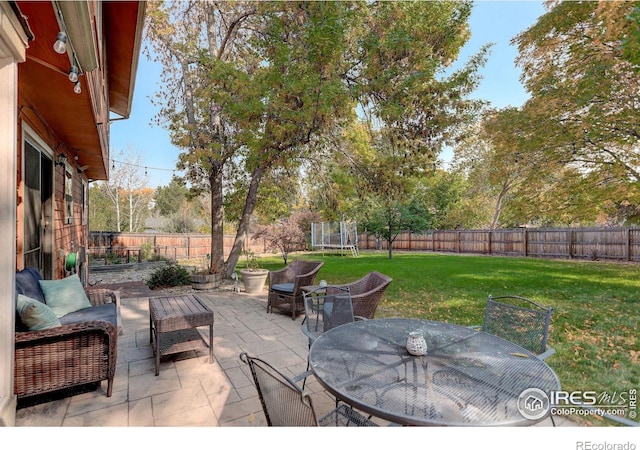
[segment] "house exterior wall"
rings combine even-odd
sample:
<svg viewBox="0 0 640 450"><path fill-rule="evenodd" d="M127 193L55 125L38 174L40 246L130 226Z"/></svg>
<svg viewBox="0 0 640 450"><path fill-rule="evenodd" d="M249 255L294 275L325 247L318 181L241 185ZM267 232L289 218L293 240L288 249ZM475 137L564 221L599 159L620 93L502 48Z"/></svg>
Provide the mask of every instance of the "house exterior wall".
<svg viewBox="0 0 640 450"><path fill-rule="evenodd" d="M15 424L15 415L16 399L13 393L14 344L15 312L14 295L15 289L15 256L12 250L15 246L16 238L15 230L16 206L16 177L17 154L16 141L17 119L16 115L18 82L18 64L25 60L27 38L9 5L3 2L0 6L0 206L4 214L0 215L0 247L6 250L0 261L0 331L0 394L0 426L10 426Z"/></svg>
<svg viewBox="0 0 640 450"><path fill-rule="evenodd" d="M46 239L51 235L50 256L50 278L59 279L69 275L65 263L68 253L87 254L80 250L88 244L88 192L89 178L102 179L108 178L110 97L112 90L124 104L130 106L145 2L106 2L88 0L84 2L58 2L0 1L0 209L0 246L4 251L0 266L0 426L15 425L16 398L13 393L15 329L15 272L25 267L25 194L31 193L30 205L39 205L37 178L29 179L30 188L25 188L25 140L39 152L40 160L36 168L37 155L29 148L29 176L43 174L42 179L52 183L44 198L51 203L42 221L38 208L30 206L32 213L28 221L32 231L42 226ZM85 72L81 74L81 95L75 94L67 76L68 66L65 57L72 63L82 61ZM76 47L62 54L53 53L53 40L62 27L67 32L69 49L72 37ZM110 89L107 83L107 71L114 81L124 82L125 88ZM112 22L103 26L103 10L108 11ZM66 155L67 164L56 164L57 156ZM80 270L86 265L76 257ZM31 247L38 248L37 238ZM29 233L38 237L39 230ZM130 109L123 108L128 117Z"/></svg>
<svg viewBox="0 0 640 450"><path fill-rule="evenodd" d="M23 161L24 140L29 136L33 139L34 133L42 148L50 153L54 160L60 152L67 156L67 166L54 165L53 186L54 197L53 206L53 230L54 234L53 253L53 279L66 277L65 260L68 253L77 253L80 246L87 246L88 240L88 225L87 221L88 197L87 189L88 181L75 163L73 154L67 151L60 151L56 153L53 149L66 148L66 144L57 138L54 131L48 128L34 108L27 104L20 98L18 107L19 115L17 149L18 162ZM17 204L16 231L17 236L16 255L16 267L19 271L25 267L22 244L24 239L24 208L21 200L24 196L23 164L18 164L17 171ZM71 175L73 206L73 218L71 223L67 223L66 216L66 194L67 174Z"/></svg>

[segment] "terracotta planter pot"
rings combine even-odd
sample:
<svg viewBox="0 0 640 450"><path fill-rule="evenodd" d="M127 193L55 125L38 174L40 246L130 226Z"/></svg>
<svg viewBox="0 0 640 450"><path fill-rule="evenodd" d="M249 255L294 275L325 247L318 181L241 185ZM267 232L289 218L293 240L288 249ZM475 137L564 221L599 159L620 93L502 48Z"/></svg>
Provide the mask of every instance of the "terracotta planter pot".
<svg viewBox="0 0 640 450"><path fill-rule="evenodd" d="M265 284L269 271L266 269L255 269L253 270L241 270L240 272L244 284L245 292L250 294L261 293L264 289Z"/></svg>
<svg viewBox="0 0 640 450"><path fill-rule="evenodd" d="M200 290L213 289L219 287L220 283L221 275L218 273L210 274L192 274L190 277L193 289Z"/></svg>

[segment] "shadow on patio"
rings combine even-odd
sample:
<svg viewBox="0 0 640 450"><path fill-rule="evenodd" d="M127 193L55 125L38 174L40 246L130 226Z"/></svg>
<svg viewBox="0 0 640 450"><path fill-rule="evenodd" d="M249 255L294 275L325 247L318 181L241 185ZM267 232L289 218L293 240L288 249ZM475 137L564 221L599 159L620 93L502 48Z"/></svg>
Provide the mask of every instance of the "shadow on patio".
<svg viewBox="0 0 640 450"><path fill-rule="evenodd" d="M248 367L238 359L242 351L261 356L291 376L303 372L306 368L308 341L300 329L302 315L292 322L290 315L266 312L266 294L252 295L221 290L198 294L214 312L213 342L214 362L209 364L208 351L194 351L162 357L159 376L155 376L153 351L150 345L148 297L131 297L123 294L122 304L123 334L119 336L117 369L112 398L105 397L106 381L97 390L18 409L16 417L16 426L135 427L169 426L173 427L196 426L216 427L267 426ZM334 399L325 392L316 380L310 377L305 387L312 392L314 405L320 415L334 407ZM204 327L199 329L208 339L208 329ZM541 425L551 425L547 419Z"/></svg>

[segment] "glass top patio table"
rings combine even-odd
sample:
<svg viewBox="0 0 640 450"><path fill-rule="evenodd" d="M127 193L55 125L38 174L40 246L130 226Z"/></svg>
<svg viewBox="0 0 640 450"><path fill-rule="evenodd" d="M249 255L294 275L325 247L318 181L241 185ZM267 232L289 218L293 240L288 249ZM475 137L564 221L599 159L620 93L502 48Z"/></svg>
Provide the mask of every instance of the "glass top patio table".
<svg viewBox="0 0 640 450"><path fill-rule="evenodd" d="M495 336L467 327L426 320L397 318L358 321L336 327L322 334L311 346L309 356L311 370L322 385L340 400L372 415L403 425L478 426L502 425L506 426L531 425L547 417L550 409L548 395L550 391L561 389L558 377L550 367L532 353L517 345ZM405 349L408 333L418 331L424 335L427 345L427 355L414 357Z"/></svg>

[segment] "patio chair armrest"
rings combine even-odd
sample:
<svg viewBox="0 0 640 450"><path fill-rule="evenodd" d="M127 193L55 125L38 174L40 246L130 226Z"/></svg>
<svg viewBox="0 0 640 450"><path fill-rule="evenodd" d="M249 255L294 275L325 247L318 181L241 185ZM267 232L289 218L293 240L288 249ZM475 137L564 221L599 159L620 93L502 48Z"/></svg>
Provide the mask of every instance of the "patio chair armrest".
<svg viewBox="0 0 640 450"><path fill-rule="evenodd" d="M85 291L90 302L93 306L110 303L115 303L119 308L120 304L120 291L102 288L90 288L85 290Z"/></svg>
<svg viewBox="0 0 640 450"><path fill-rule="evenodd" d="M103 288L89 288L85 290L90 303L94 306L111 303L116 304L116 325L118 334L123 334L121 314L121 306L120 291Z"/></svg>
<svg viewBox="0 0 640 450"><path fill-rule="evenodd" d="M291 378L291 379L294 383L298 383L298 382L307 378L314 373L310 370L308 370L306 371L301 373Z"/></svg>
<svg viewBox="0 0 640 450"><path fill-rule="evenodd" d="M537 355L538 358L542 360L544 360L553 355L554 353L555 355L555 349L551 347L547 347L546 351L542 353Z"/></svg>
<svg viewBox="0 0 640 450"><path fill-rule="evenodd" d="M83 333L95 333L107 335L110 341L116 342L116 327L110 322L102 320L96 321L88 321L72 324L63 325L43 330L20 332L15 332L15 340L16 348L46 344L53 339L75 339Z"/></svg>
<svg viewBox="0 0 640 450"><path fill-rule="evenodd" d="M307 326L303 324L301 327L301 330L304 335L309 338L309 345L316 340L318 336L314 334L309 330Z"/></svg>

